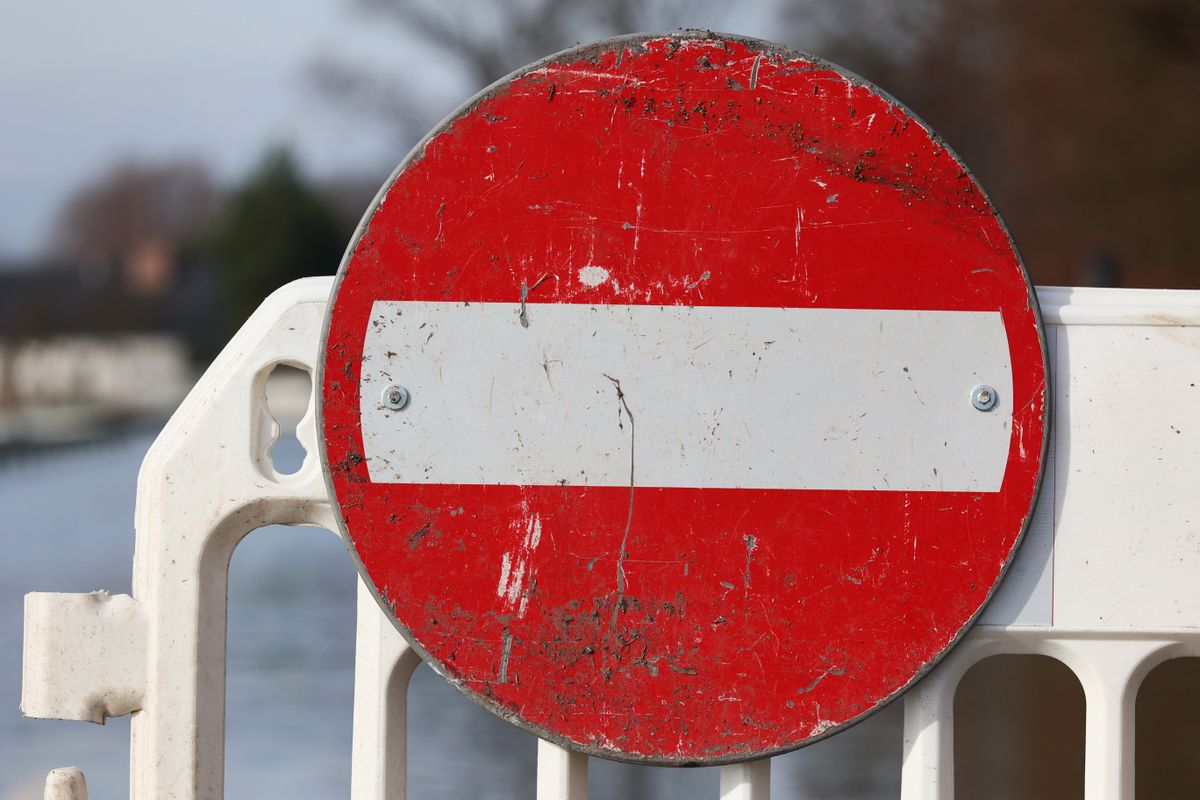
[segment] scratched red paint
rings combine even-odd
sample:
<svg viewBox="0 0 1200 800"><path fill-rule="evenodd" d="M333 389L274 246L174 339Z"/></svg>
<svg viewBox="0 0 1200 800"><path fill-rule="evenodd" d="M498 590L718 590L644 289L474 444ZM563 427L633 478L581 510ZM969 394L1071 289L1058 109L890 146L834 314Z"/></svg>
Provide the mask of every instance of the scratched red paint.
<svg viewBox="0 0 1200 800"><path fill-rule="evenodd" d="M442 673L485 706L548 738L601 756L674 764L728 762L792 749L833 732L894 698L944 653L983 606L1015 549L1036 496L1046 430L1045 362L1032 290L1002 222L963 165L907 110L834 66L759 43L683 34L669 38L620 40L563 54L512 77L444 125L411 156L367 221L342 272L331 314L321 384L325 460L345 530L367 578L405 633ZM550 274L534 291L538 302L1001 311L1013 366L1013 427L1002 491L992 493L635 489L631 522L628 487L374 484L364 463L358 393L364 334L375 299L517 303L521 287ZM519 617L496 593L502 559L513 553L530 562L525 615ZM585 264L603 264L613 279L592 287L572 278ZM613 575L628 521L626 587L619 593ZM798 209L805 212L804 236L795 236ZM703 291L683 291L703 271Z"/></svg>

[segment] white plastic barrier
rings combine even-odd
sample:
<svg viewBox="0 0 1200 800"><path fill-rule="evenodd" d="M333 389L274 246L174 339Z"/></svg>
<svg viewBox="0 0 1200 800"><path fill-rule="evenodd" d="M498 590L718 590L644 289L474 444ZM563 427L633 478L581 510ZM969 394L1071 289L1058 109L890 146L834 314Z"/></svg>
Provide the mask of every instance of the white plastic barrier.
<svg viewBox="0 0 1200 800"><path fill-rule="evenodd" d="M1054 383L1052 440L1041 499L1024 546L981 625L905 698L903 800L946 800L953 796L953 698L958 682L973 664L1000 653L1040 653L1059 659L1079 677L1087 701L1085 791L1087 800L1133 797L1133 707L1142 677L1167 658L1200 654L1200 492L1196 491L1200 447L1200 292L1040 288ZM305 524L337 529L317 456L314 403L296 431L309 456L295 475L277 474L268 453L279 428L266 409L265 384L273 367L284 363L314 372L331 281L326 278L296 281L270 296L210 367L158 437L143 463L138 484L133 595L33 593L27 596L22 709L28 716L98 722L132 712L131 797L137 800L212 800L223 795L227 572L230 556L243 535L266 524ZM405 795L407 684L419 660L359 583L351 797L355 800L395 800ZM580 800L587 795L587 758L543 741L538 744L538 800ZM761 800L769 795L770 763L763 761L722 767L720 794L726 800ZM55 770L47 779L46 798L84 800L87 788L79 771Z"/></svg>

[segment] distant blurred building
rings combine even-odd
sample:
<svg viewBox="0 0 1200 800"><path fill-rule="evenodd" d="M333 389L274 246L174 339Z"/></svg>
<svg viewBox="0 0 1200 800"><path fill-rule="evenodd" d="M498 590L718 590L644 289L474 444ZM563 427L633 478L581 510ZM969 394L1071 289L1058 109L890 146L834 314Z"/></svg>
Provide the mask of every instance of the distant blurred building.
<svg viewBox="0 0 1200 800"><path fill-rule="evenodd" d="M0 450L93 437L110 427L147 417L162 417L172 411L189 389L195 377L195 354L211 352L216 326L213 319L216 289L208 270L201 265L183 265L164 244L153 240L133 249L124 263L73 264L62 262L0 264Z"/></svg>

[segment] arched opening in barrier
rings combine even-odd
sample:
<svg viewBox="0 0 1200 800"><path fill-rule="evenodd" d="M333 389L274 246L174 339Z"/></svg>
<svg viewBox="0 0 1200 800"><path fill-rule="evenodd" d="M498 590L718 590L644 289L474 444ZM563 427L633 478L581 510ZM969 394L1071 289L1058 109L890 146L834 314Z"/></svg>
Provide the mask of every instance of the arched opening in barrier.
<svg viewBox="0 0 1200 800"><path fill-rule="evenodd" d="M1135 793L1138 800L1172 800L1176 798L1200 796L1200 657L1183 657L1169 660L1155 667L1144 679L1138 691L1135 710Z"/></svg>
<svg viewBox="0 0 1200 800"><path fill-rule="evenodd" d="M690 800L694 798L718 798L720 771L717 767L686 769L672 769L616 762L594 757L589 763L588 774L589 796L590 800L623 800L627 798L645 798L649 800Z"/></svg>
<svg viewBox="0 0 1200 800"><path fill-rule="evenodd" d="M816 800L880 800L899 797L903 744L903 701L896 701L851 728L814 744L772 760L772 795L778 797L801 797Z"/></svg>
<svg viewBox="0 0 1200 800"><path fill-rule="evenodd" d="M537 773L537 741L534 736L506 722L466 698L424 664L413 673L408 696L408 796L425 800L457 800L464 797L499 800L531 796ZM629 797L650 800L684 800L718 796L719 768L671 769L621 763L593 757L588 764L589 797L593 800L622 800Z"/></svg>
<svg viewBox="0 0 1200 800"><path fill-rule="evenodd" d="M238 545L230 562L228 593L225 776L225 798L349 797L356 610L356 573L339 538L320 528L273 525L253 531Z"/></svg>
<svg viewBox="0 0 1200 800"><path fill-rule="evenodd" d="M1066 665L1052 657L1037 655L998 655L985 659L971 668L958 685L954 701L954 796L974 800L1005 800L1016 797L1026 800L1067 800L1084 797L1085 698L1079 679Z"/></svg>
<svg viewBox="0 0 1200 800"><path fill-rule="evenodd" d="M464 696L423 663L413 674L408 692L408 796L425 800L458 800L463 797L496 800L529 796L536 779L537 740L533 736L500 719Z"/></svg>

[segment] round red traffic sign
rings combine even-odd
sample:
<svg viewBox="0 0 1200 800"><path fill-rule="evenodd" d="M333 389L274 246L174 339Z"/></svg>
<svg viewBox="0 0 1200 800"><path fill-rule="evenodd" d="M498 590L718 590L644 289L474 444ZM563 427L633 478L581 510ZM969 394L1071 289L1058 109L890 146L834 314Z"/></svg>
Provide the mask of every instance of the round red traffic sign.
<svg viewBox="0 0 1200 800"><path fill-rule="evenodd" d="M1046 364L1035 297L1003 222L961 162L913 114L876 89L833 65L768 44L708 33L625 38L567 51L509 76L456 112L409 154L364 220L341 270L328 321L320 391L325 465L347 542L382 605L435 670L482 705L545 738L597 755L662 764L720 763L764 756L813 742L871 713L911 685L961 637L995 589L1024 532L1036 497L1046 439Z"/></svg>

